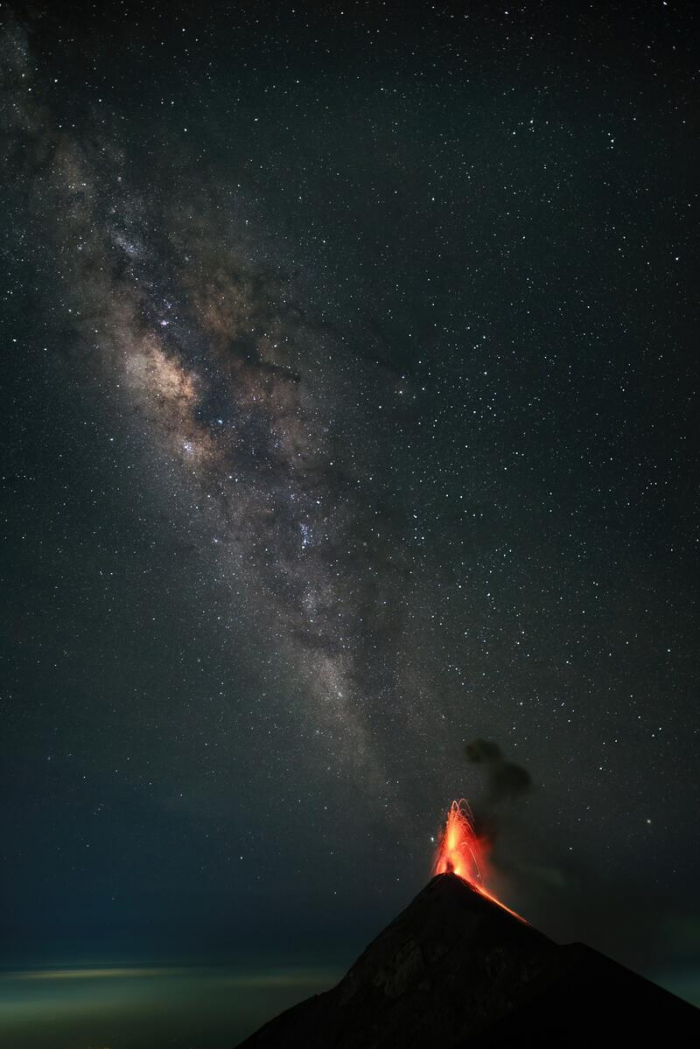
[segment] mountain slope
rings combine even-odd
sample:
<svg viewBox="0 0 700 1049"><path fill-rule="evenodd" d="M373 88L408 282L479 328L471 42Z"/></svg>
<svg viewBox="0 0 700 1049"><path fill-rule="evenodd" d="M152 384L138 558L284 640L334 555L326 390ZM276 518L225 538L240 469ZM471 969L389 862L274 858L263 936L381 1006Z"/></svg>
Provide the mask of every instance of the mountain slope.
<svg viewBox="0 0 700 1049"><path fill-rule="evenodd" d="M699 1011L580 943L561 947L478 892L454 874L437 875L409 906L372 942L334 989L303 1002L274 1019L241 1044L240 1049L455 1049L526 1044L574 1046L605 1040L606 1044L626 1044L635 1036L668 1038L671 1031L691 1027L700 1035Z"/></svg>

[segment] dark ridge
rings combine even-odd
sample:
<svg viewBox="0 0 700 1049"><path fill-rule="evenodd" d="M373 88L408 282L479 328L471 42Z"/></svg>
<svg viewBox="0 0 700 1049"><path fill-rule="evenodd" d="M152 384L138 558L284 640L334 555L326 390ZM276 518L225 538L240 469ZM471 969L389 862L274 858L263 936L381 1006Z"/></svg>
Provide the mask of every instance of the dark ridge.
<svg viewBox="0 0 700 1049"><path fill-rule="evenodd" d="M697 1009L582 944L560 946L479 893L454 874L437 875L393 922L371 943L335 988L305 1001L272 1020L240 1045L240 1049L459 1049L516 1045L579 1046L601 1043L627 1045L638 1039L658 1039L664 1045L672 1031L700 1034Z"/></svg>

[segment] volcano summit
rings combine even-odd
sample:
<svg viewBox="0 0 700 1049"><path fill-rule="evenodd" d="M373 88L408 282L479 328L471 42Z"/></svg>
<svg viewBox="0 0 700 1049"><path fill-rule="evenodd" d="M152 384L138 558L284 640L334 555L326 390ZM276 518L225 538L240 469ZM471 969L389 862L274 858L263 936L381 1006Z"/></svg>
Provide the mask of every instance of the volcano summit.
<svg viewBox="0 0 700 1049"><path fill-rule="evenodd" d="M692 1006L581 943L560 946L500 906L453 872L437 874L411 904L372 942L337 986L286 1011L242 1043L240 1049L461 1049L522 1045L555 1046L628 1045L638 1040L665 1043L691 1031L700 1036L699 1012Z"/></svg>

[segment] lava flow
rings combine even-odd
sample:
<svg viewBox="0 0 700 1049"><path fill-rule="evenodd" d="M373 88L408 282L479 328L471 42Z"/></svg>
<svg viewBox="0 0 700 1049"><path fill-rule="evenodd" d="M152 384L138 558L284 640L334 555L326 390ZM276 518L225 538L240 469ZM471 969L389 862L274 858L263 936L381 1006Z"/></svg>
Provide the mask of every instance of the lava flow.
<svg viewBox="0 0 700 1049"><path fill-rule="evenodd" d="M484 871L486 866L485 843L477 837L474 829L472 813L466 801L462 799L451 804L433 866L433 874L454 873L467 882L470 886L513 916L524 922L523 918L504 904L484 887Z"/></svg>

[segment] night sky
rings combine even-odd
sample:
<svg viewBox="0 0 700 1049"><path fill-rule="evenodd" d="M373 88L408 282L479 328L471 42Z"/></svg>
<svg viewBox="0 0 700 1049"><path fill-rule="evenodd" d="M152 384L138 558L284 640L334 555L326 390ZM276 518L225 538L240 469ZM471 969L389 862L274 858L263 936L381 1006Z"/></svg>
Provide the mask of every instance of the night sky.
<svg viewBox="0 0 700 1049"><path fill-rule="evenodd" d="M688 998L700 1001L700 913L697 890L698 475L697 430L698 17L672 0L598 3L326 4L4 4L0 10L2 221L1 525L2 582L0 1015L18 1046L132 1049L152 1020L147 1046L224 1047L285 1005L328 985L427 881L440 822L452 798L466 796L493 838L492 883L506 901L555 939L585 941ZM200 988L176 1033L164 1034L149 998L134 1022L133 995L167 975ZM531 789L500 789L490 762L468 760L467 743L487 739L531 777ZM260 998L254 1016L213 985L221 976ZM205 1034L193 1017L202 1012L219 1026Z"/></svg>

